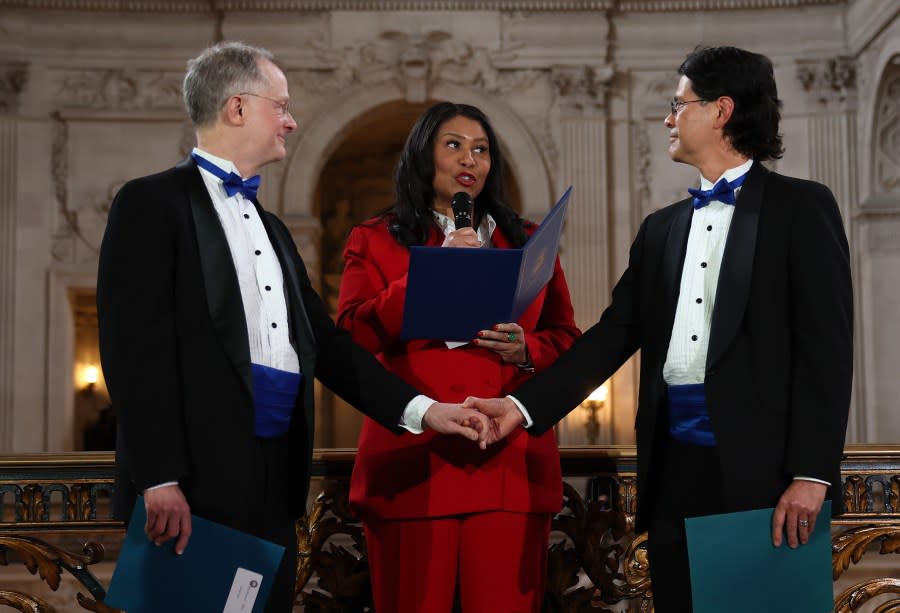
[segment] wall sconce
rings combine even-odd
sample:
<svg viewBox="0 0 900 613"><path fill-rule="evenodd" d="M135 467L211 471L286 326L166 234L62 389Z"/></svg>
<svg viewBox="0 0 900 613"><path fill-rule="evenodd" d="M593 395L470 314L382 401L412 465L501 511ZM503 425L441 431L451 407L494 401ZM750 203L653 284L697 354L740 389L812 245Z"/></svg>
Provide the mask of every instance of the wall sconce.
<svg viewBox="0 0 900 613"><path fill-rule="evenodd" d="M586 424L586 432L589 445L596 445L599 435L600 426L597 414L599 410L603 408L608 395L608 389L605 383L592 392L579 406L588 413Z"/></svg>
<svg viewBox="0 0 900 613"><path fill-rule="evenodd" d="M99 377L100 372L98 367L93 365L86 365L82 372L82 377L84 384L82 391L86 394L92 394Z"/></svg>

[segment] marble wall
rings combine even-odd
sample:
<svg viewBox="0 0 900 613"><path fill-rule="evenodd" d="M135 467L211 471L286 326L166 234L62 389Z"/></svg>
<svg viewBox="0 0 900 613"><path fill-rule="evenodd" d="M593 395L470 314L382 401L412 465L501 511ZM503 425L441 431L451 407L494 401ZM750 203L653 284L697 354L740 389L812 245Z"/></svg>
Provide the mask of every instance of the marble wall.
<svg viewBox="0 0 900 613"><path fill-rule="evenodd" d="M539 221L567 185L576 186L561 252L580 326L589 327L608 302L610 289L625 266L629 244L643 215L681 197L698 180L694 171L669 161L664 121L682 57L697 44L731 44L762 52L773 58L784 108L785 157L774 165L778 171L827 183L839 198L851 243L857 298L856 381L849 442L900 441L900 419L892 401L900 396L900 380L892 369L900 359L900 297L900 45L900 4L878 0L539 0L399 0L381 3L368 0L243 0L201 1L0 0L0 453L71 449L76 385L72 292L94 287L98 246L111 196L125 180L169 167L189 152L193 137L181 105L180 86L185 60L216 39L240 39L272 49L287 70L298 129L285 162L265 168L261 200L285 219L317 283L324 269L319 247L330 203L321 201L316 187L329 159L359 124L389 104L448 99L476 104L490 115L509 157L525 216ZM631 443L638 373L633 359L613 378L611 396L601 413L601 443ZM566 440L579 443L585 416L574 414L559 430Z"/></svg>

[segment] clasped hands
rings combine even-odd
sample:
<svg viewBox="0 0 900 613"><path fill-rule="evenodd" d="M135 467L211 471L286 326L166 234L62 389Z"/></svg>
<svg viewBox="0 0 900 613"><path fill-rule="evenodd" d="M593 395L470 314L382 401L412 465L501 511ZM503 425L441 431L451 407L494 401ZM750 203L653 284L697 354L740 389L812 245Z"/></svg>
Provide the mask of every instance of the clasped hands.
<svg viewBox="0 0 900 613"><path fill-rule="evenodd" d="M517 427L524 423L524 416L511 398L493 398L489 399L469 397L460 405L434 403L423 416L423 426L445 434L458 434L478 443L480 449L486 449L487 446L505 438Z"/></svg>

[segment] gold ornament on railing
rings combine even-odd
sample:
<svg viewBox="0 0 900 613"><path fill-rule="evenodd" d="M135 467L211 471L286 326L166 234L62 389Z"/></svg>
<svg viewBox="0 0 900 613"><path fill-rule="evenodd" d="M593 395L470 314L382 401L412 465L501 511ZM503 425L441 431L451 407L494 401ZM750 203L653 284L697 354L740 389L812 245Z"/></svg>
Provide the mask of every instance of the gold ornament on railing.
<svg viewBox="0 0 900 613"><path fill-rule="evenodd" d="M0 589L0 605L6 605L24 613L56 613L55 609L41 599L25 594L16 591Z"/></svg>
<svg viewBox="0 0 900 613"><path fill-rule="evenodd" d="M299 559L296 587L296 593L301 595L305 607L323 613L337 613L349 610L361 610L372 606L366 544L361 525L351 512L349 505L347 481L324 480L322 493L318 495L308 515L297 524ZM311 579L315 579L315 585L310 588Z"/></svg>
<svg viewBox="0 0 900 613"><path fill-rule="evenodd" d="M103 560L104 554L104 547L97 543L89 542L84 545L82 554L74 554L36 538L25 536L0 534L0 565L8 566L7 551L13 551L18 555L31 574L37 574L54 591L58 590L63 569L75 576L92 594L105 595L105 591L87 567ZM78 593L77 598L82 607L98 613L115 613L119 611L97 602Z"/></svg>
<svg viewBox="0 0 900 613"><path fill-rule="evenodd" d="M857 613L862 605L875 597L887 594L900 594L900 579L888 578L883 578L861 582L846 589L836 598L834 613ZM880 604L873 609L872 613L900 613L900 598L895 598Z"/></svg>
<svg viewBox="0 0 900 613"><path fill-rule="evenodd" d="M840 576L849 566L851 561L855 564L861 560L867 549L874 542L879 540L881 544L879 553L883 554L896 553L900 552L900 526L882 525L874 525L853 528L832 537L832 560L833 580L837 580Z"/></svg>

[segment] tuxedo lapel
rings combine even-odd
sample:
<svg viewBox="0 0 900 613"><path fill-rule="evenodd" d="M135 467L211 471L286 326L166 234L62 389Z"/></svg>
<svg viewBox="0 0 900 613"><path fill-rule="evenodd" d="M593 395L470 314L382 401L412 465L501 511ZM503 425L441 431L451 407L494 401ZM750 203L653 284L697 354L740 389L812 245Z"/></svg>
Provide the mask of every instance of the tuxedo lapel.
<svg viewBox="0 0 900 613"><path fill-rule="evenodd" d="M650 337L659 339L664 356L670 339L680 290L680 283L693 210L688 199L677 204L678 209L674 216L667 235L662 259L659 292L656 298L659 302L661 317L657 322L660 327L659 333Z"/></svg>
<svg viewBox="0 0 900 613"><path fill-rule="evenodd" d="M751 284L760 210L768 172L760 162L754 162L738 196L724 251L718 282L712 320L706 367L708 372L723 355L737 332L745 311Z"/></svg>
<svg viewBox="0 0 900 613"><path fill-rule="evenodd" d="M206 188L193 160L189 158L177 166L188 173L187 180L191 210L194 223L209 312L216 334L239 375L248 393L252 399L252 374L246 318L243 309L243 303L230 251L225 234Z"/></svg>

